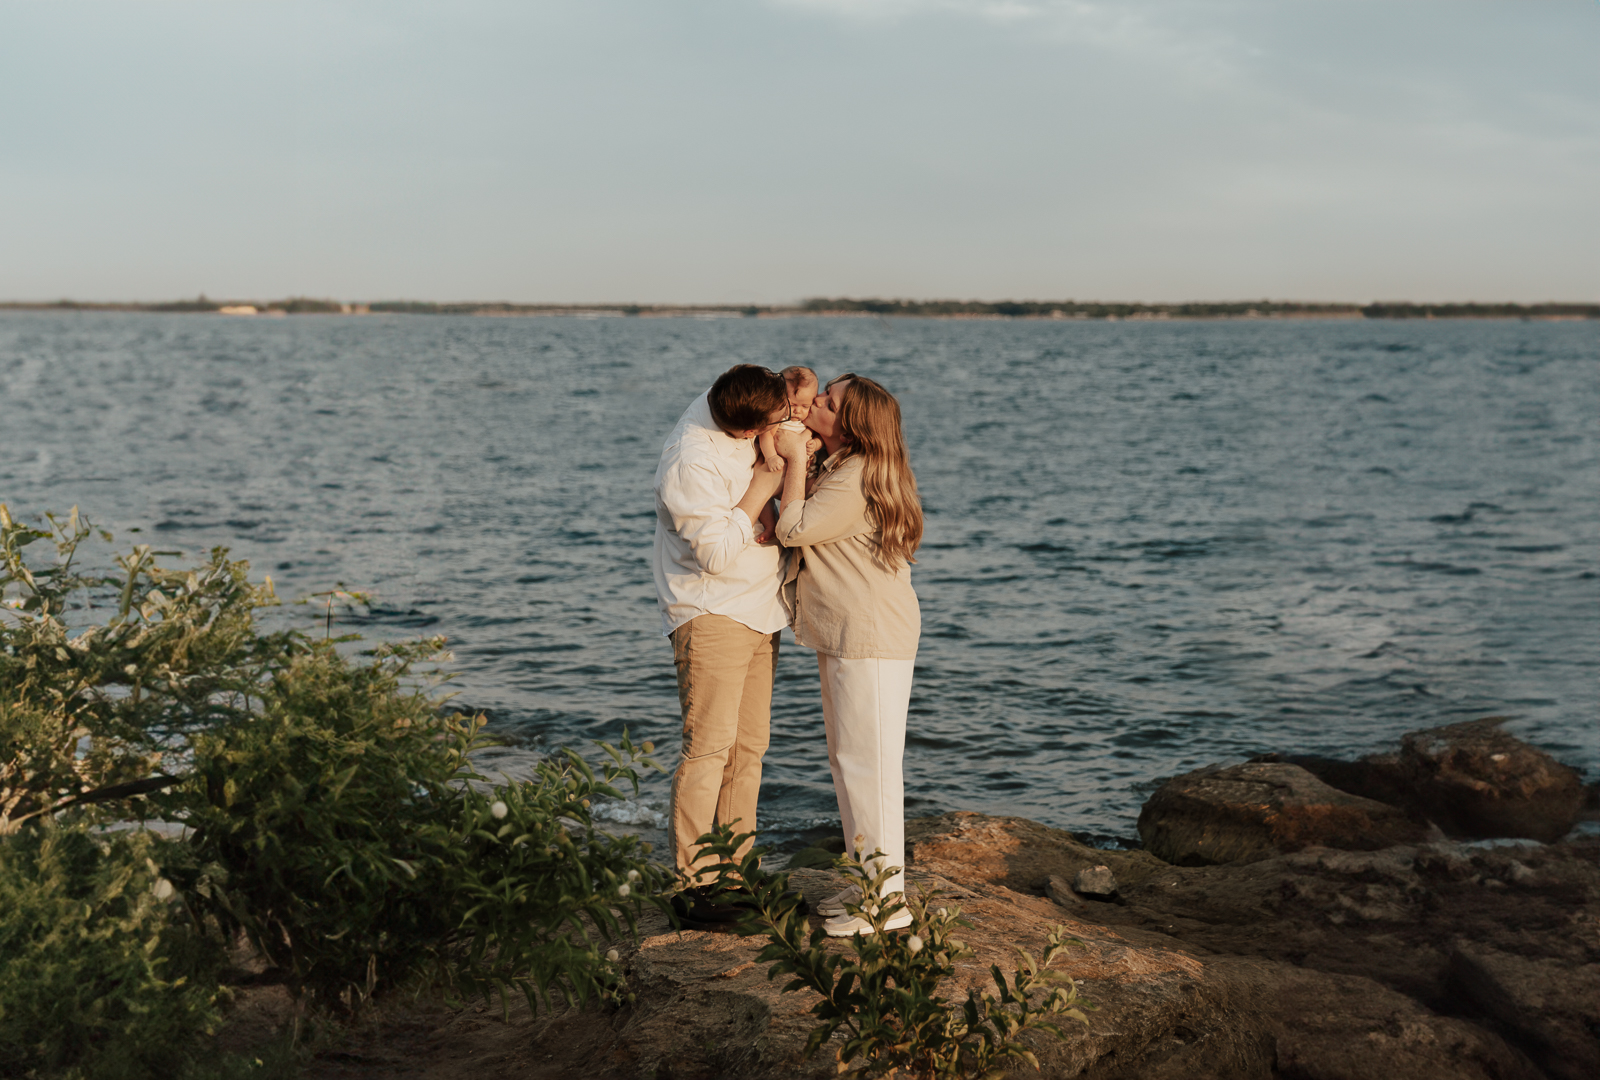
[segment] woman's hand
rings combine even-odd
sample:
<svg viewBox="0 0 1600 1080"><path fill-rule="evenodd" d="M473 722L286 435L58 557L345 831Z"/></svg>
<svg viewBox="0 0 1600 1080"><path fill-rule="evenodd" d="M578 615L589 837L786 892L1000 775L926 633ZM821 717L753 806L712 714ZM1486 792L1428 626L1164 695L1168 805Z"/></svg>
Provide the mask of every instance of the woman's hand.
<svg viewBox="0 0 1600 1080"><path fill-rule="evenodd" d="M777 453L788 462L799 461L804 464L812 452L810 446L812 440L808 431L795 431L779 430L777 434Z"/></svg>

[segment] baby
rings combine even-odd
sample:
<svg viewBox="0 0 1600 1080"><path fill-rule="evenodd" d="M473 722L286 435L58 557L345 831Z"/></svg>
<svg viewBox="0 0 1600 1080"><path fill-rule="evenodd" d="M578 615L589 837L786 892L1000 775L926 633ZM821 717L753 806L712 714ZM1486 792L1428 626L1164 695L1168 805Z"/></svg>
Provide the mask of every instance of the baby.
<svg viewBox="0 0 1600 1080"><path fill-rule="evenodd" d="M789 419L766 430L758 439L758 443L761 459L769 472L781 472L784 468L784 461L776 452L777 431L804 432L805 428L804 422L819 390L819 379L809 367L790 366L780 373L785 381L789 408Z"/></svg>
<svg viewBox="0 0 1600 1080"><path fill-rule="evenodd" d="M803 421L808 415L819 388L819 380L814 372L805 367L791 366L780 372L786 383L790 419L768 428L758 439L758 466L763 465L769 472L782 472L785 466L784 460L776 453L776 439L778 430L801 432L806 430ZM755 528L756 543L767 544L772 542L777 518L775 503L769 502L759 516ZM820 441L812 437L807 446L813 453L821 447Z"/></svg>

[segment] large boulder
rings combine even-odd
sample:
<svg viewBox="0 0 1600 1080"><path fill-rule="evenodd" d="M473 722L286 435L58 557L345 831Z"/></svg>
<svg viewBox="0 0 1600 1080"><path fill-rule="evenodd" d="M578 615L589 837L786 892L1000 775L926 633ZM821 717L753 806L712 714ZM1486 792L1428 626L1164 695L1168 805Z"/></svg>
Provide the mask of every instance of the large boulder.
<svg viewBox="0 0 1600 1080"><path fill-rule="evenodd" d="M1111 929L1141 948L1166 942L1205 964L1203 983L1228 1000L1221 1019L1241 1045L1270 1032L1274 1080L1356 1080L1401 1074L1412 1080L1460 1080L1467 1077L1531 1080L1574 1075L1559 1056L1581 1036L1600 999L1590 992L1600 943L1600 850L1595 841L1484 847L1444 839L1365 851L1315 847L1249 862L1185 867L1161 863L1147 852L1087 849L1069 834L1031 821L958 812L906 823L913 863L970 888L1043 892L1072 919ZM1200 1046L1220 1044L1215 1023L1148 1044L1124 1074L1146 1080L1251 1075L1248 1054L1226 1064L1202 1059ZM1103 863L1117 878L1119 903L1094 903L1072 887L1077 874ZM1535 996L1540 985L1567 993L1571 1000Z"/></svg>
<svg viewBox="0 0 1600 1080"><path fill-rule="evenodd" d="M1492 1019L1526 1047L1553 1077L1569 1080L1600 1076L1600 972L1600 964L1573 965L1550 959L1514 955L1461 940L1451 954L1450 970L1454 989L1478 1011Z"/></svg>
<svg viewBox="0 0 1600 1080"><path fill-rule="evenodd" d="M1257 976L1270 990L1282 1026L1274 1043L1274 1080L1373 1080L1384 1077L1404 1077L1408 1080L1464 1080L1469 1077L1502 1080L1545 1080L1533 1063L1496 1033L1464 1019L1434 1013L1422 1004L1364 978L1275 964Z"/></svg>
<svg viewBox="0 0 1600 1080"><path fill-rule="evenodd" d="M1210 766L1169 780L1146 802L1137 824L1146 851L1172 864L1189 866L1252 861L1313 846L1369 851L1427 839L1428 830L1396 807L1335 789L1297 765L1270 762L1250 762L1226 767Z"/></svg>
<svg viewBox="0 0 1600 1080"><path fill-rule="evenodd" d="M1305 769L1330 786L1346 793L1409 809L1411 779L1401 766L1397 753L1367 755L1353 762L1323 756L1270 753L1255 757L1251 761L1293 764Z"/></svg>
<svg viewBox="0 0 1600 1080"><path fill-rule="evenodd" d="M1408 804L1451 836L1476 838L1519 837L1553 843L1569 832L1583 813L1586 794L1577 771L1556 761L1550 755L1506 733L1501 727L1505 717L1492 717L1404 735L1398 765L1407 779Z"/></svg>

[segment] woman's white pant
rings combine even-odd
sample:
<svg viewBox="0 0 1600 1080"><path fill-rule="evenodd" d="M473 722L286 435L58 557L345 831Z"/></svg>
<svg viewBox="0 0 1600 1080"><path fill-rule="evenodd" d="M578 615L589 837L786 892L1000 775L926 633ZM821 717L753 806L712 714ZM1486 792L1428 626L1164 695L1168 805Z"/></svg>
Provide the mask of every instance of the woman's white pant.
<svg viewBox="0 0 1600 1080"><path fill-rule="evenodd" d="M847 849L861 848L864 855L882 849L888 866L905 867L903 759L908 707L915 661L874 658L847 659L818 653L822 701L830 763ZM905 890L903 869L883 885L883 895ZM885 863L869 863L869 873L876 873Z"/></svg>

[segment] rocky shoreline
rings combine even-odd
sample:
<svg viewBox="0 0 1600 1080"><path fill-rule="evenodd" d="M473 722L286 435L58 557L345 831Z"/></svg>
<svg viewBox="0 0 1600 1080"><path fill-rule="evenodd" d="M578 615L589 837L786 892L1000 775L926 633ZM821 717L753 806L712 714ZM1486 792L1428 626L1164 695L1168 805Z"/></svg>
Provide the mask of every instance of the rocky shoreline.
<svg viewBox="0 0 1600 1080"><path fill-rule="evenodd" d="M910 887L938 890L973 923L964 938L975 952L941 990L954 999L987 980L990 963L1012 968L1015 945L1037 950L1052 925L1065 924L1080 941L1061 963L1096 1007L1087 1029L1033 1042L1045 1077L1346 1080L1402 1075L1409 1080L1566 1080L1600 1075L1600 838L1472 840L1466 830L1567 832L1594 804L1574 772L1482 721L1408 736L1399 754L1362 763L1264 760L1176 777L1152 797L1140 822L1148 850L1107 852L1031 820L959 812L908 822ZM835 1075L829 1051L802 1062L811 996L783 992L756 959L760 940L673 929L654 914L621 953L636 1003L626 1009L540 1014L415 1003L386 1006L313 1061L306 1076L770 1078ZM791 882L815 901L841 886L832 869L791 870Z"/></svg>

